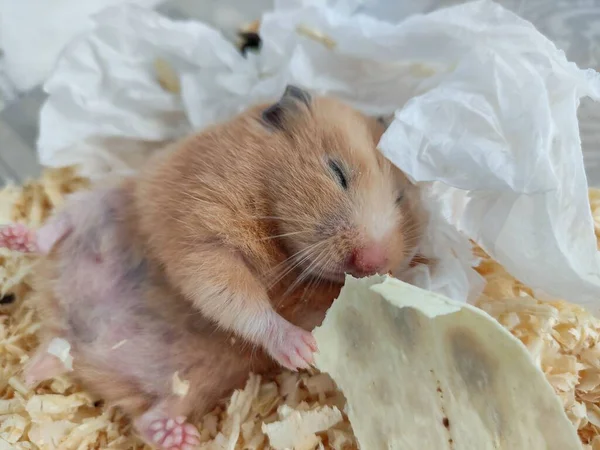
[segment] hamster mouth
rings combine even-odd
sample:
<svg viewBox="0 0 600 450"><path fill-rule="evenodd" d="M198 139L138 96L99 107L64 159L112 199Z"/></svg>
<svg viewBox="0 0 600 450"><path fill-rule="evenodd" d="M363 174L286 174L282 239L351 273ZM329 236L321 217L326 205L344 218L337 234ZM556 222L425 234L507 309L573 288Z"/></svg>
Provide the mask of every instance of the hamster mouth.
<svg viewBox="0 0 600 450"><path fill-rule="evenodd" d="M344 283L346 275L349 274L355 278L362 278L370 276L376 274L372 272L364 272L356 270L351 270L349 269L345 270L341 270L335 271L331 270L327 271L319 271L319 273L315 273L313 272L312 276L318 278L338 283ZM380 275L386 274L390 274L390 271L383 271Z"/></svg>
<svg viewBox="0 0 600 450"><path fill-rule="evenodd" d="M377 272L370 272L355 270L350 270L347 272L355 278L362 278L370 276L377 274Z"/></svg>
<svg viewBox="0 0 600 450"><path fill-rule="evenodd" d="M311 268L312 261L309 261L306 265L304 271L308 266L311 278L326 280L337 283L345 283L346 275L349 274L355 278L364 278L375 274L377 272L369 271L363 271L357 268L353 267L347 262L340 264L330 265L323 267L317 267ZM382 269L381 274L384 274L390 272L386 269Z"/></svg>
<svg viewBox="0 0 600 450"><path fill-rule="evenodd" d="M342 266L338 268L336 267L327 268L317 267L310 271L310 277L342 284L345 283L346 275L349 274L355 278L362 278L378 274L383 275L392 273L387 269L383 269L380 271L375 272L371 271L362 271L352 267ZM310 266L309 262L308 266Z"/></svg>

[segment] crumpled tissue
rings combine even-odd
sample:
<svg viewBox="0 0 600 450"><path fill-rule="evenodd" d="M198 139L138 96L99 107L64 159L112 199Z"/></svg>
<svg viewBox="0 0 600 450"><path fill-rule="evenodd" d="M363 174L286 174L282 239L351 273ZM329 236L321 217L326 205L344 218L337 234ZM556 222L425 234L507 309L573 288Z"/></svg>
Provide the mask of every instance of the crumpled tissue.
<svg viewBox="0 0 600 450"><path fill-rule="evenodd" d="M600 266L589 205L576 112L581 97L600 97L600 76L594 70L581 70L528 22L491 1L476 1L391 23L353 11L352 7L334 9L332 3L356 4L350 0L317 4L310 1L278 0L274 11L265 14L261 20L262 51L244 57L218 32L200 23L171 21L151 11L128 6L109 9L96 17L94 29L70 45L45 87L50 96L42 109L38 156L44 165L80 164L85 175L96 177L137 168L148 154L181 135L228 118L254 103L276 98L290 82L318 93L335 95L368 114L388 117L391 123L379 146L382 152L424 189L424 202L432 215L421 253L438 261L432 268L418 267L403 278L457 300L473 300L482 289L482 279L476 274L469 240L476 242L515 277L550 297L559 297L597 310L600 303ZM153 63L158 57L168 62L178 73L181 89L177 95L164 90L157 81Z"/></svg>

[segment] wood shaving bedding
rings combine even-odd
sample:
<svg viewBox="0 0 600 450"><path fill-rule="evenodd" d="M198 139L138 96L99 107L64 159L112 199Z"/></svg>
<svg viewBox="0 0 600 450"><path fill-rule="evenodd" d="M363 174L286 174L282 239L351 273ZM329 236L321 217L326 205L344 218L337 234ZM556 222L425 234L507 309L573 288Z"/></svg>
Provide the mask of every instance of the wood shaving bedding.
<svg viewBox="0 0 600 450"><path fill-rule="evenodd" d="M66 450L110 449L135 450L149 449L134 436L129 422L118 410L103 408L101 404L63 376L43 383L34 390L26 389L22 379L22 368L37 345L38 320L30 300L29 275L35 263L35 257L13 253L0 249L0 415L0 449L35 450L57 449ZM495 318L526 346L561 400L566 412L587 450L600 450L600 321L579 307L562 301L541 301L532 290L518 282L480 250L476 250L482 261L478 269L488 282L485 290L477 305ZM297 374L283 371L271 380L252 375L243 390L234 392L228 402L216 408L198 423L202 439L201 450L277 450L293 444L299 449L321 449L348 450L357 448L351 427L344 413L345 399L328 376L314 372ZM55 208L62 204L66 195L88 186L87 181L77 176L73 168L46 170L40 179L20 187L10 186L0 192L0 223L19 222L38 227ZM600 190L590 190L590 199L596 225L596 235L600 238ZM173 385L176 392L185 390L185 381L174 375Z"/></svg>
<svg viewBox="0 0 600 450"><path fill-rule="evenodd" d="M583 443L587 445L586 450L600 450L600 320L579 306L558 300L542 300L535 297L532 290L509 275L500 265L478 250L483 259L478 268L479 273L486 278L487 284L483 294L477 303L479 307L495 318L515 336L525 344L535 362L542 370L562 402L568 417L576 428ZM600 191L590 190L590 197L600 197ZM595 216L598 223L600 216Z"/></svg>

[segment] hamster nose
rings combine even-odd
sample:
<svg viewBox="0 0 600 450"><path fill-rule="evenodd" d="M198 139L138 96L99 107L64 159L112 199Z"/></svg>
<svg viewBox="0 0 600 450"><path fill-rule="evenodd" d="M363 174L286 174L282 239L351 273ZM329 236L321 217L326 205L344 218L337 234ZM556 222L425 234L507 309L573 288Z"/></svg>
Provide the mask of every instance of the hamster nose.
<svg viewBox="0 0 600 450"><path fill-rule="evenodd" d="M355 275L364 276L372 275L378 273L382 273L382 271L388 263L387 252L383 244L372 244L362 248L355 249L352 253L350 260L350 264Z"/></svg>

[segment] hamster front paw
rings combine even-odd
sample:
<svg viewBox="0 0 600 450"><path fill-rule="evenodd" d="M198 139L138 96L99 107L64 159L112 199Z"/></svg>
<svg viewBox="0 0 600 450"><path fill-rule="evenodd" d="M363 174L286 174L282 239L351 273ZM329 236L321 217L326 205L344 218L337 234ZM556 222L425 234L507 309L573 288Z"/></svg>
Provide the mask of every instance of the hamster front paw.
<svg viewBox="0 0 600 450"><path fill-rule="evenodd" d="M311 333L294 325L285 322L285 325L279 324L275 326L276 330L272 330L271 334L271 342L267 347L272 357L280 364L284 367L295 372L299 369L306 369L314 364L313 354L317 349L316 341Z"/></svg>

